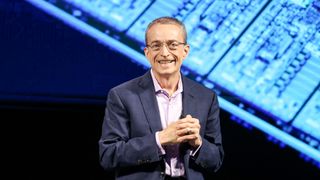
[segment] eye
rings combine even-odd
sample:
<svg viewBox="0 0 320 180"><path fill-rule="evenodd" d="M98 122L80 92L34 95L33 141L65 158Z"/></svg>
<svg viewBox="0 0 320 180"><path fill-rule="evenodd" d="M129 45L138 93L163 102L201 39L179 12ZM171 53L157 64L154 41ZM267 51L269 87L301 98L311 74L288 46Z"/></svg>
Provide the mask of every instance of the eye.
<svg viewBox="0 0 320 180"><path fill-rule="evenodd" d="M151 45L151 48L154 50L159 50L160 49L162 45L159 43Z"/></svg>
<svg viewBox="0 0 320 180"><path fill-rule="evenodd" d="M173 50L178 49L176 48L180 45L176 42L172 42L168 45L169 49Z"/></svg>

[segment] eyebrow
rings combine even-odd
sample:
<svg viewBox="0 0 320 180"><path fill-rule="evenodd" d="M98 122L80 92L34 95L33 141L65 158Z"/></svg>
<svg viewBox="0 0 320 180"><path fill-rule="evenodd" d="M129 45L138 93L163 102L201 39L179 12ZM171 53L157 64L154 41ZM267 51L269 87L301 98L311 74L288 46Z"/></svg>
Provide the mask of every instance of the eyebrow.
<svg viewBox="0 0 320 180"><path fill-rule="evenodd" d="M149 44L156 43L162 43L163 41L157 40L153 41ZM180 42L177 40L168 40L166 41L164 42Z"/></svg>

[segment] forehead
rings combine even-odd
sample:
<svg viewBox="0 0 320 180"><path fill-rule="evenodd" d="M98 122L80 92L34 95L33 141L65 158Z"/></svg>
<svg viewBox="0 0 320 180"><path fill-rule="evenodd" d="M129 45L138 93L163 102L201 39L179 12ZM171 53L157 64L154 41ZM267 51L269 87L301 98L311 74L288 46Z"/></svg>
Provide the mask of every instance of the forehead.
<svg viewBox="0 0 320 180"><path fill-rule="evenodd" d="M180 25L174 24L155 24L148 30L147 34L148 40L149 42L158 41L163 41L172 40L183 41L184 37L183 34L183 30Z"/></svg>

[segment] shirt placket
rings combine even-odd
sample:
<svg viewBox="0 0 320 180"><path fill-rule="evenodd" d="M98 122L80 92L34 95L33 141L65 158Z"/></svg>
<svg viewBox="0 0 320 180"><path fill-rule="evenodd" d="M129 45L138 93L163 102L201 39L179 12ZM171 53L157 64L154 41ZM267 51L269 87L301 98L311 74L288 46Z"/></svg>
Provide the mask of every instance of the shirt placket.
<svg viewBox="0 0 320 180"><path fill-rule="evenodd" d="M168 149L170 153L169 159L170 165L170 174L173 176L180 176L178 167L178 159L177 159L179 155L178 152L178 145L170 145L169 144ZM174 96L170 96L172 97L166 97L166 118L167 126L174 121L174 117L169 116L172 115L171 110L173 110L174 107L171 106L174 104Z"/></svg>

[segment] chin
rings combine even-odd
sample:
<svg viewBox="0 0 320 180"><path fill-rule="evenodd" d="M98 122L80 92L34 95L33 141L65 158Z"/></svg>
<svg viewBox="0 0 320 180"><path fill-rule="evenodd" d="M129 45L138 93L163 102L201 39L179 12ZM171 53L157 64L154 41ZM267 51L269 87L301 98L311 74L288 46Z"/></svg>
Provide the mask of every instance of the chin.
<svg viewBox="0 0 320 180"><path fill-rule="evenodd" d="M177 73L177 70L163 70L159 71L159 74L165 76L169 76L174 74Z"/></svg>

